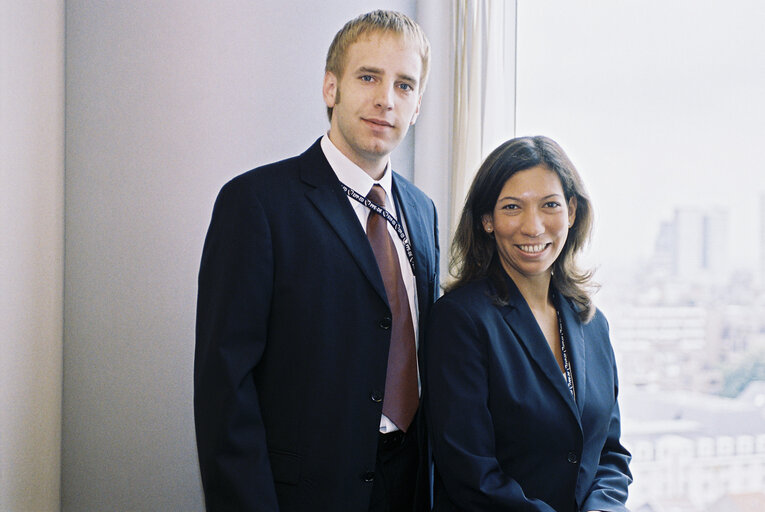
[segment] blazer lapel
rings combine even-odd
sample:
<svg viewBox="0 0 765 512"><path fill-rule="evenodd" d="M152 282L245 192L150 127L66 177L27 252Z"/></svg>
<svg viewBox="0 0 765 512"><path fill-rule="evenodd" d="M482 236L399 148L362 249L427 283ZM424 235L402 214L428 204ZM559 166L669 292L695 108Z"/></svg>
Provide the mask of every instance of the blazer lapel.
<svg viewBox="0 0 765 512"><path fill-rule="evenodd" d="M301 179L314 188L306 192L306 196L315 206L320 214L324 217L352 255L362 272L383 300L387 302L387 297L375 257L365 233L342 188L337 177L324 156L318 141L302 155L300 159L301 167L300 171Z"/></svg>
<svg viewBox="0 0 765 512"><path fill-rule="evenodd" d="M550 383L575 417L578 423L581 423L579 411L552 352L548 346L547 341L529 307L512 280L507 278L510 298L510 302L504 315L505 321L514 332L534 362L539 368L541 373Z"/></svg>
<svg viewBox="0 0 765 512"><path fill-rule="evenodd" d="M394 173L393 178L393 193L398 195L401 211L408 233L408 237L414 254L415 266L415 274L419 311L426 311L430 295L428 291L430 261L427 250L428 245L427 236L427 229L420 210L414 197L409 190L407 185Z"/></svg>
<svg viewBox="0 0 765 512"><path fill-rule="evenodd" d="M583 331L583 326L575 310L570 301L557 294L558 298L558 309L561 314L567 351L572 368L576 397L576 401L580 414L583 410L586 396L586 346Z"/></svg>

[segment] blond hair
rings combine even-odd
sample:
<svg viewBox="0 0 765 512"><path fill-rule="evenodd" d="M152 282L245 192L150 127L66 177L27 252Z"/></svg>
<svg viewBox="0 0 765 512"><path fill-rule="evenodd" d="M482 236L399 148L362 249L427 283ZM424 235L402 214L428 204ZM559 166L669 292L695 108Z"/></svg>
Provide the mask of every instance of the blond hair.
<svg viewBox="0 0 765 512"><path fill-rule="evenodd" d="M430 50L429 41L418 24L407 16L399 12L383 10L376 10L357 17L347 22L335 36L328 50L325 68L325 72L332 72L339 81L344 72L347 52L351 45L358 41L361 36L377 33L393 33L412 43L418 51L422 62L419 90L420 96L424 90L429 72ZM330 121L332 116L332 108L328 106L327 111Z"/></svg>

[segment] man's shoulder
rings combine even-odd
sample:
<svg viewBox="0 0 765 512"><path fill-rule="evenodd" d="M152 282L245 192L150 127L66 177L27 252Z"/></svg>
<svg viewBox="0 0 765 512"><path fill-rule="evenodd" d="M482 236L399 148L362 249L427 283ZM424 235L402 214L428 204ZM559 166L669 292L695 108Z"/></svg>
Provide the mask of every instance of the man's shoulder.
<svg viewBox="0 0 765 512"><path fill-rule="evenodd" d="M393 176L394 187L398 189L399 193L403 195L407 195L413 199L416 203L421 205L426 204L430 205L434 203L429 196L407 179L394 171Z"/></svg>
<svg viewBox="0 0 765 512"><path fill-rule="evenodd" d="M282 160L262 165L242 173L231 179L229 183L234 186L239 186L267 184L287 180L294 178L296 172L299 167L299 156L293 156Z"/></svg>
<svg viewBox="0 0 765 512"><path fill-rule="evenodd" d="M301 154L259 166L236 176L224 185L224 189L239 188L251 189L274 190L287 184L299 180L301 166L310 165L312 161L318 159L321 149L317 155L317 144L314 144Z"/></svg>

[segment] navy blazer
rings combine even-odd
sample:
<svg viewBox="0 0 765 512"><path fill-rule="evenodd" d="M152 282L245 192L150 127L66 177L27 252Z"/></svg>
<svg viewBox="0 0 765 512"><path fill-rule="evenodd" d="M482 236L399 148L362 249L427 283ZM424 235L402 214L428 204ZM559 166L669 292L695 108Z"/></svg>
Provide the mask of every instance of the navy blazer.
<svg viewBox="0 0 765 512"><path fill-rule="evenodd" d="M590 323L582 324L573 305L567 298L556 299L564 327L564 334L572 367L576 393L575 402L553 354L530 309L511 278L507 277L510 299L507 306L498 306L490 296L491 286L488 280L476 281L445 295L435 305L431 313L425 362L427 384L425 397L436 472L435 510L576 512L593 510L624 511L631 475L628 468L630 455L620 443L620 418L617 400L618 384L614 357L609 337L607 320L599 310Z"/></svg>
<svg viewBox="0 0 765 512"><path fill-rule="evenodd" d="M252 511L367 510L372 489L390 337L390 312L383 283L367 236L317 142L302 155L250 171L225 184L217 198L204 247L199 277L194 384L195 419L200 467L208 512L228 510ZM419 189L394 172L392 189L407 227L414 253L420 327L424 328L438 289L438 250L435 206ZM420 510L426 505L428 475L424 471L420 495Z"/></svg>

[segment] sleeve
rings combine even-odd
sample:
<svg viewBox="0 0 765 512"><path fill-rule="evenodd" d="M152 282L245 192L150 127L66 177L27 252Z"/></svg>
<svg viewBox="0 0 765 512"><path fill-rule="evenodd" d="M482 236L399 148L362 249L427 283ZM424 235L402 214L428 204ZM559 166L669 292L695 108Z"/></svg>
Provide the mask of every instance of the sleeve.
<svg viewBox="0 0 765 512"><path fill-rule="evenodd" d="M614 394L615 398L610 418L606 439L601 453L598 467L591 488L581 508L583 512L596 511L621 512L629 512L625 505L628 494L628 486L632 481L632 477L629 467L631 456L629 452L620 442L621 428L618 401L618 379L615 360L611 349L612 370L614 374Z"/></svg>
<svg viewBox="0 0 765 512"><path fill-rule="evenodd" d="M539 500L527 498L518 482L503 472L496 457L495 438L491 411L488 405L489 387L487 344L473 318L455 302L442 299L435 307L429 323L428 336L429 349L426 354L427 394L426 405L431 428L432 447L436 473L441 480L448 498L458 509L479 512L512 510L522 512L555 512L552 507Z"/></svg>
<svg viewBox="0 0 765 512"><path fill-rule="evenodd" d="M216 202L203 251L199 277L194 374L194 406L198 453L207 511L278 511L278 506L266 444L265 433L253 373L264 351L267 335L267 322L272 285L273 262L270 233L264 212L254 195L232 184L224 186Z"/></svg>

